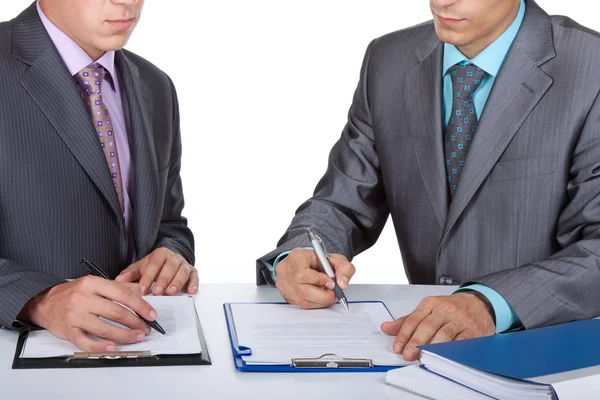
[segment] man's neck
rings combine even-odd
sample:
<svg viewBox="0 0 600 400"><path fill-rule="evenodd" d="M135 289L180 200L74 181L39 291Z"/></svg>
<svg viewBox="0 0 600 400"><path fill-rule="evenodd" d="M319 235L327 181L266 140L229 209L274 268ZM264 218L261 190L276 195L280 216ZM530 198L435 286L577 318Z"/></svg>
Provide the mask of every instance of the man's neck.
<svg viewBox="0 0 600 400"><path fill-rule="evenodd" d="M517 16L521 2L516 2L516 5L508 16L504 19L490 32L486 35L469 44L462 46L456 46L459 51L466 57L471 60L479 54L492 43L500 37L510 26L514 21Z"/></svg>

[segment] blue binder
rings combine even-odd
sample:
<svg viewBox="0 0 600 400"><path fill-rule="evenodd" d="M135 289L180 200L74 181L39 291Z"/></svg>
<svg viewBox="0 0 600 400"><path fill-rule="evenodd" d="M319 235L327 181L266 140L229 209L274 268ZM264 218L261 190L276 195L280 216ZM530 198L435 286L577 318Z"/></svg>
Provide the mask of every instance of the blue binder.
<svg viewBox="0 0 600 400"><path fill-rule="evenodd" d="M419 349L425 350L461 364L487 372L517 379L535 381L533 378L600 365L600 346L596 346L600 333L600 320L582 320L558 325L467 340L420 346Z"/></svg>
<svg viewBox="0 0 600 400"><path fill-rule="evenodd" d="M333 358L332 355L321 355L317 356L313 359L295 359L299 362L294 363L294 360L290 360L290 364L274 365L250 365L245 362L242 357L252 355L252 349L238 342L234 319L230 306L232 304L287 304L282 302L245 303L241 302L239 303L224 303L223 305L230 341L235 368L240 371L255 372L309 372L313 373L318 372L385 372L391 369L398 368L399 366L389 366L373 365L370 359L347 359ZM368 302L349 302L352 303L381 303L389 311L383 302L377 301L370 301ZM391 312L389 317L393 319Z"/></svg>
<svg viewBox="0 0 600 400"><path fill-rule="evenodd" d="M467 340L419 346L421 350L438 355L448 360L482 371L514 380L547 387L552 391L554 400L558 398L556 391L552 385L568 378L555 377L539 379L546 376L600 365L600 347L595 345L600 334L600 320L583 320L558 325ZM473 389L468 381L454 382ZM426 363L420 367L433 373L438 374L428 369Z"/></svg>

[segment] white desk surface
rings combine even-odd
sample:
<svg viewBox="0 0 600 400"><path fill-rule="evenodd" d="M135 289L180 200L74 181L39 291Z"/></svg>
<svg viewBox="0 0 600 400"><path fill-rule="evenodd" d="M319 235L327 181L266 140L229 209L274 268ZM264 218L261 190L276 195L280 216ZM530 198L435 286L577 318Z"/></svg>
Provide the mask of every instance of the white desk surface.
<svg viewBox="0 0 600 400"><path fill-rule="evenodd" d="M259 373L239 372L235 370L222 305L226 301L282 301L275 287L258 287L251 284L201 284L196 300L196 305L213 365L208 366L66 369L11 370L17 337L16 332L0 329L0 399L82 400L137 399L239 399L331 399L335 398L356 399L423 399L384 383L385 373ZM351 285L346 294L349 300L383 300L394 316L399 317L413 310L424 296L450 294L456 287L403 285ZM569 399L600 398L600 375L572 381L572 398L569 390Z"/></svg>

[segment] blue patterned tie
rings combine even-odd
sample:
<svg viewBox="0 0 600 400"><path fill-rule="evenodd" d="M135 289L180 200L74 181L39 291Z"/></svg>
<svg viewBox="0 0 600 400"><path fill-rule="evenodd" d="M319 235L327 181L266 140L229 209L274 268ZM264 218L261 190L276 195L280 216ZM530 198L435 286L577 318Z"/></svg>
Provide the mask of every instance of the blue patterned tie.
<svg viewBox="0 0 600 400"><path fill-rule="evenodd" d="M447 177L449 188L451 198L456 190L460 174L464 164L469 147L477 128L477 116L473 100L472 95L480 85L482 80L485 75L485 71L472 64L457 64L450 68L449 72L451 76L453 91L453 99L451 115L446 129L445 138L445 162L448 176Z"/></svg>

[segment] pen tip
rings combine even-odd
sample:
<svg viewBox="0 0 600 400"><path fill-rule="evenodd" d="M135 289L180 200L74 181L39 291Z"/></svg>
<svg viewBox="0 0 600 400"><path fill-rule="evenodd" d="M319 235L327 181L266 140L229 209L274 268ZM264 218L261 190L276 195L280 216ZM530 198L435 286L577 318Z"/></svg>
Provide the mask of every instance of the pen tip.
<svg viewBox="0 0 600 400"><path fill-rule="evenodd" d="M349 306L346 300L342 299L341 301L340 299L340 302L347 312L348 310L349 312Z"/></svg>

